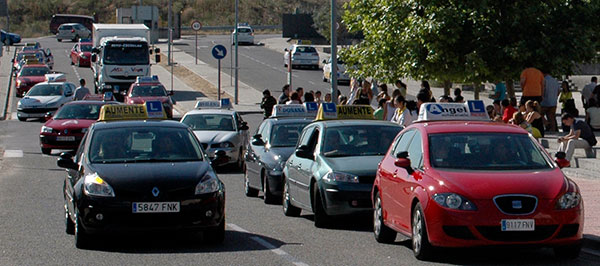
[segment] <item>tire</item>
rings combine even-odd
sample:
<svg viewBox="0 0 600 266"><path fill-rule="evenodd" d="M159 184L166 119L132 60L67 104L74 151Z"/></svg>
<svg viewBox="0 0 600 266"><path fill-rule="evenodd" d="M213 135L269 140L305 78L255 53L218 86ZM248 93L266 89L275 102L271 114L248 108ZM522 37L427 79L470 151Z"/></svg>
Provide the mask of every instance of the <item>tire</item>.
<svg viewBox="0 0 600 266"><path fill-rule="evenodd" d="M74 232L75 246L80 249L83 249L89 246L89 236L85 231L81 223L81 219L77 213L76 215L75 228Z"/></svg>
<svg viewBox="0 0 600 266"><path fill-rule="evenodd" d="M258 190L251 187L250 187L248 175L248 171L249 170L245 169L244 178L244 191L246 196L249 197L257 197L258 195Z"/></svg>
<svg viewBox="0 0 600 266"><path fill-rule="evenodd" d="M48 148L41 148L41 150L42 154L49 155L51 154L52 149Z"/></svg>
<svg viewBox="0 0 600 266"><path fill-rule="evenodd" d="M554 247L553 249L556 257L560 259L576 259L579 255L582 247L581 242L577 244L570 245L564 246Z"/></svg>
<svg viewBox="0 0 600 266"><path fill-rule="evenodd" d="M383 211L381 205L381 199L378 191L375 196L375 204L373 214L373 230L376 241L380 243L392 243L395 241L397 233L393 230L385 225L383 219Z"/></svg>
<svg viewBox="0 0 600 266"><path fill-rule="evenodd" d="M263 176L263 187L264 203L267 204L275 204L279 202L282 202L277 200L275 195L274 195L270 192L270 188L267 176L264 173Z"/></svg>
<svg viewBox="0 0 600 266"><path fill-rule="evenodd" d="M211 244L219 244L223 243L225 234L225 219L223 219L219 225L215 227L210 228L205 231L203 237L204 237L204 241Z"/></svg>
<svg viewBox="0 0 600 266"><path fill-rule="evenodd" d="M28 118L24 117L17 116L18 120L23 122L24 121L28 120L26 119Z"/></svg>
<svg viewBox="0 0 600 266"><path fill-rule="evenodd" d="M71 220L69 215L67 206L66 201L64 206L65 212L65 232L70 235L74 235L75 231L75 223Z"/></svg>
<svg viewBox="0 0 600 266"><path fill-rule="evenodd" d="M432 257L433 252L433 248L429 242L422 208L419 202L413 209L411 228L412 226L412 249L414 254L417 259L422 260L426 260Z"/></svg>
<svg viewBox="0 0 600 266"><path fill-rule="evenodd" d="M287 68L288 66L288 65L284 63L284 67Z"/></svg>
<svg viewBox="0 0 600 266"><path fill-rule="evenodd" d="M283 212L285 216L292 217L297 217L301 214L301 209L292 205L291 202L291 198L289 194L289 186L287 181L284 177L283 199L282 202Z"/></svg>
<svg viewBox="0 0 600 266"><path fill-rule="evenodd" d="M313 198L314 200L312 205L313 209L314 217L314 223L315 227L320 228L325 228L329 225L330 221L331 218L329 217L325 211L321 194L318 188L317 184L314 184L313 191Z"/></svg>
<svg viewBox="0 0 600 266"><path fill-rule="evenodd" d="M77 35L73 38L75 39L72 39L73 42L77 42L79 40L79 36Z"/></svg>

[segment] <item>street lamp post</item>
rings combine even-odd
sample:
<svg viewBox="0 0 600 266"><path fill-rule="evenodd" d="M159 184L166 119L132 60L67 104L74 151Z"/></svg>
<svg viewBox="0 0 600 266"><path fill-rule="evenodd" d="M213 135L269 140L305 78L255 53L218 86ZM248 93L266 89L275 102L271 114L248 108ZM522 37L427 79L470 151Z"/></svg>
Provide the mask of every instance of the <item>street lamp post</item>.
<svg viewBox="0 0 600 266"><path fill-rule="evenodd" d="M239 90L238 83L238 33L237 29L238 25L238 10L239 0L235 0L235 23L234 28L235 32L234 36L235 48L235 85L234 100L235 104L238 104L238 88Z"/></svg>
<svg viewBox="0 0 600 266"><path fill-rule="evenodd" d="M331 88L332 102L337 103L338 96L337 93L338 89L337 88L337 75L338 71L337 66L337 55L336 26L336 0L331 0L331 23L330 27L331 35L331 75L330 73Z"/></svg>

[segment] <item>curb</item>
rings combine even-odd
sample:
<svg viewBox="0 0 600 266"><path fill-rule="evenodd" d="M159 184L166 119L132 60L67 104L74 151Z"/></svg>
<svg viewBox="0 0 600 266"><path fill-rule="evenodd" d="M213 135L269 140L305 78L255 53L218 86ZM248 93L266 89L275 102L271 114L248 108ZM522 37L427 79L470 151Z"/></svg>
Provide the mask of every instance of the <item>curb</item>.
<svg viewBox="0 0 600 266"><path fill-rule="evenodd" d="M599 257L600 257L600 236L585 234L584 233L583 240L583 245L582 252Z"/></svg>

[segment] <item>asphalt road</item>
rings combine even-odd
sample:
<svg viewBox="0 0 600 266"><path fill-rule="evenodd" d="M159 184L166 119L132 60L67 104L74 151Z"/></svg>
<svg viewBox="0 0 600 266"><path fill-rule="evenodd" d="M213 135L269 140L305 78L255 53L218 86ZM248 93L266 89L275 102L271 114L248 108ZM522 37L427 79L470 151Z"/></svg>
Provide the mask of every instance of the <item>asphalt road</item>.
<svg viewBox="0 0 600 266"><path fill-rule="evenodd" d="M98 238L98 242L90 250L79 250L74 247L73 236L64 233L62 186L66 173L55 165L59 150L48 156L40 153L38 132L43 123L37 121L19 122L14 119L0 122L0 156L0 252L0 265L223 265L421 265L444 264L504 264L555 265L566 264L589 265L598 263L600 258L584 253L575 261L557 261L550 249L495 248L475 249L453 249L441 250L435 262L419 262L413 256L407 239L398 236L396 243L388 245L376 243L371 232L370 217L341 217L332 228L320 229L314 227L311 214L304 212L300 218L284 217L280 205L265 205L260 198L246 198L243 193L242 174L224 169L219 172L219 177L225 182L227 197L226 210L227 224L225 242L221 245L204 244L200 235L160 234L153 232L137 235L107 235ZM58 43L52 39L43 39L42 46L51 48L55 55L55 69L66 72L68 80L75 82L77 75L69 64L64 51L69 49L72 43ZM253 133L261 119L260 114L245 115ZM91 71L81 68L76 68L79 75L91 81ZM241 65L246 68L253 69L248 65Z"/></svg>

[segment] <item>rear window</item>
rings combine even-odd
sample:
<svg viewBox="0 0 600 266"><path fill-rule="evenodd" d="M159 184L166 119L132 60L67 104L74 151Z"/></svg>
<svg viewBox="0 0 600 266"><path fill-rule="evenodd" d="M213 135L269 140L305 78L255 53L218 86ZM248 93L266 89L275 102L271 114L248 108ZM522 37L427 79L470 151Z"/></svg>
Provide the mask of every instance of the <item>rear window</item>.
<svg viewBox="0 0 600 266"><path fill-rule="evenodd" d="M239 29L239 33L250 33L253 31L249 28L239 28L238 31Z"/></svg>
<svg viewBox="0 0 600 266"><path fill-rule="evenodd" d="M73 26L69 25L64 25L60 27L59 30L69 30L73 28Z"/></svg>
<svg viewBox="0 0 600 266"><path fill-rule="evenodd" d="M296 52L305 53L315 53L317 52L315 48L314 47L306 46L299 46L296 48Z"/></svg>

